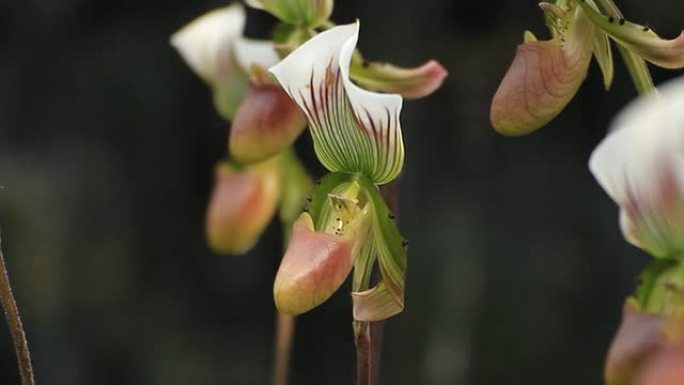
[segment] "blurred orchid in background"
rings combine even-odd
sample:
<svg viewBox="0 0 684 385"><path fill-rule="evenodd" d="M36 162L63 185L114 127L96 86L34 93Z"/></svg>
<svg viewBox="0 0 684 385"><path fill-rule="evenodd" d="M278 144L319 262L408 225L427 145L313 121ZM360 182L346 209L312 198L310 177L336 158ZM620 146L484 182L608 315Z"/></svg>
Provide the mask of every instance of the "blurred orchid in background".
<svg viewBox="0 0 684 385"><path fill-rule="evenodd" d="M249 5L270 12L284 22L276 33L279 42L251 40L242 36L246 16L243 6L237 3L210 12L194 20L171 37L171 42L192 70L206 82L212 90L217 111L226 119L232 121L228 142L228 148L234 171L250 168L252 164L263 162L285 151L290 152L288 162L283 162L284 174L297 177L279 179L283 185L268 197L278 200L278 192L290 195L283 201L293 207L284 207L281 213L293 213L303 206L307 192L312 184L305 171L289 148L306 126L307 120L294 101L290 99L272 75L265 70L280 62L279 56L290 52L317 32L312 28L326 24L332 8L332 1L253 1ZM411 98L423 97L437 89L446 75L444 68L434 60L415 68L402 68L384 63L375 63L364 61L358 51L353 52L349 77L356 82L376 91L400 93ZM209 245L217 252L233 254L238 250L247 251L242 244L228 246L224 242L236 238L232 235L217 236L221 233L230 233L239 226L227 219L240 217L226 212L226 207L239 207L232 203L218 204L217 199L247 200L243 197L232 197L230 191L241 191L239 186L228 187L229 182L237 179L224 179L221 188L216 187L207 216ZM252 219L253 223L263 223L259 231L241 233L252 238L239 241L252 246L272 216L272 211L249 211L264 216ZM296 215L284 218L287 228L296 219ZM223 247L216 249L217 239L224 239ZM300 191L302 196L294 197L292 191ZM211 213L219 207L223 208L221 212Z"/></svg>
<svg viewBox="0 0 684 385"><path fill-rule="evenodd" d="M206 82L212 90L217 111L227 120L232 120L228 147L232 162L222 161L217 167L216 183L207 214L207 241L214 251L226 254L242 254L253 246L273 216L282 197L281 215L296 212L303 206L312 182L289 148L307 123L300 111L265 70L279 61L273 42L252 40L242 36L246 15L242 4L236 3L197 18L172 36L171 42L192 70ZM288 224L297 217L284 217L280 217Z"/></svg>
<svg viewBox="0 0 684 385"><path fill-rule="evenodd" d="M652 91L653 85L644 60L665 68L684 68L684 34L673 40L664 40L648 28L625 20L612 0L559 0L553 3L541 2L540 6L544 13L552 36L550 40L540 41L529 31L525 32L524 44L519 45L514 60L502 81L492 101L490 116L491 122L497 132L511 136L528 134L542 127L558 115L572 99L586 77L592 54L602 71L605 89L609 89L613 79L613 62L610 39L616 43L639 92Z"/></svg>
<svg viewBox="0 0 684 385"><path fill-rule="evenodd" d="M660 88L660 94L641 97L626 108L615 120L609 134L591 155L590 168L599 183L620 207L620 223L626 240L660 258L681 258L684 251L684 164L682 160L684 151L684 77Z"/></svg>
<svg viewBox="0 0 684 385"><path fill-rule="evenodd" d="M606 377L608 385L654 385L682 383L681 371L674 370L673 362L684 365L680 351L684 343L684 231L684 111L684 78L679 78L659 88L659 93L644 95L626 108L615 120L611 131L592 154L589 166L599 183L620 208L620 224L625 238L631 243L645 250L655 257L643 274L635 297L628 299L624 312L622 325L613 342L606 364Z"/></svg>

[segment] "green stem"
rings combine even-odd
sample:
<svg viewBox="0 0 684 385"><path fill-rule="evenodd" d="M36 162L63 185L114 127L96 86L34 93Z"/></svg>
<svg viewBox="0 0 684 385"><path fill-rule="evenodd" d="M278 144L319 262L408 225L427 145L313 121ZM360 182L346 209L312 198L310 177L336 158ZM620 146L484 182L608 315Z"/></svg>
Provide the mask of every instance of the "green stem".
<svg viewBox="0 0 684 385"><path fill-rule="evenodd" d="M616 44L625 64L637 91L641 94L647 93L655 91L655 87L646 63L642 58L620 44ZM623 15L613 0L594 0L600 11L617 19L622 19Z"/></svg>
<svg viewBox="0 0 684 385"><path fill-rule="evenodd" d="M22 324L18 308L15 301L10 283L3 253L1 247L1 239L0 241L0 300L2 304L9 327L13 342L21 377L21 381L22 385L34 385L35 383L28 344Z"/></svg>

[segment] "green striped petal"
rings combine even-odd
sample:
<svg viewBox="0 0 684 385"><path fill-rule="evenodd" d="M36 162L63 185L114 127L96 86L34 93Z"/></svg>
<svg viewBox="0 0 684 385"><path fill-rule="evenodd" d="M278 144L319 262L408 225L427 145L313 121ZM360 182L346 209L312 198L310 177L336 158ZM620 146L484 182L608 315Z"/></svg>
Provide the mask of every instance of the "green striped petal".
<svg viewBox="0 0 684 385"><path fill-rule="evenodd" d="M396 178L402 170L404 159L404 148L399 118L402 106L402 97L395 94L380 94L361 89L350 80L349 73L350 62L358 39L359 22L332 28L314 37L294 51L278 64L270 69L285 90L303 111L307 118L314 142L315 151L322 164L329 170L362 174L376 184L384 184Z"/></svg>

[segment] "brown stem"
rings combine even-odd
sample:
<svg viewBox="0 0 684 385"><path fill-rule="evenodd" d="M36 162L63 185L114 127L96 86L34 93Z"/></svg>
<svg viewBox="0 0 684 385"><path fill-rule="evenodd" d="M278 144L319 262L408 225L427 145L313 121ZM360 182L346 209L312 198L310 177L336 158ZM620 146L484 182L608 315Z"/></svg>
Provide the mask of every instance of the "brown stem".
<svg viewBox="0 0 684 385"><path fill-rule="evenodd" d="M0 300L6 316L13 341L16 355L21 376L21 381L22 385L35 385L29 349L19 313L12 291L4 258L1 247L1 240L0 242Z"/></svg>
<svg viewBox="0 0 684 385"><path fill-rule="evenodd" d="M384 321L372 322L360 322L354 321L355 342L357 357L357 385L378 385L380 382L380 367L382 348L382 344L384 325ZM388 207L393 213L397 221L398 215L397 210L398 206L399 180L394 181L381 187L381 192Z"/></svg>
<svg viewBox="0 0 684 385"><path fill-rule="evenodd" d="M272 385L287 385L289 378L289 366L294 332L296 321L296 317L278 312L277 311L276 320L276 330L275 355Z"/></svg>
<svg viewBox="0 0 684 385"><path fill-rule="evenodd" d="M371 359L372 353L371 343L370 322L362 322L354 321L355 337L355 341L357 361L357 385L371 385L371 373L372 361Z"/></svg>

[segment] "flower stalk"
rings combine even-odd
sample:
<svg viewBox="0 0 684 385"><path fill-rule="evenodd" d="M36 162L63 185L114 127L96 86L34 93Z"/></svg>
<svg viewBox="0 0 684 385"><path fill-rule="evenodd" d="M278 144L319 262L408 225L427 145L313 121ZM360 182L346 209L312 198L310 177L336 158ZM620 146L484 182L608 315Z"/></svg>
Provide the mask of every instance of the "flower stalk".
<svg viewBox="0 0 684 385"><path fill-rule="evenodd" d="M29 348L17 305L13 294L5 261L1 245L1 238L0 240L0 299L9 327L20 372L21 380L22 385L34 385L35 383Z"/></svg>
<svg viewBox="0 0 684 385"><path fill-rule="evenodd" d="M285 314L276 310L276 334L274 348L274 355L273 376L272 385L288 385L289 379L289 373L290 361L296 323L296 317L291 315Z"/></svg>
<svg viewBox="0 0 684 385"><path fill-rule="evenodd" d="M369 322L355 321L353 325L357 359L357 385L376 385L380 383L380 368L382 353L382 344L384 333L384 320ZM390 210L396 223L398 219L399 180L396 180L381 187L381 192L384 200L387 206ZM368 290L370 286L370 276L358 278L359 283L355 274L354 289L356 292Z"/></svg>

